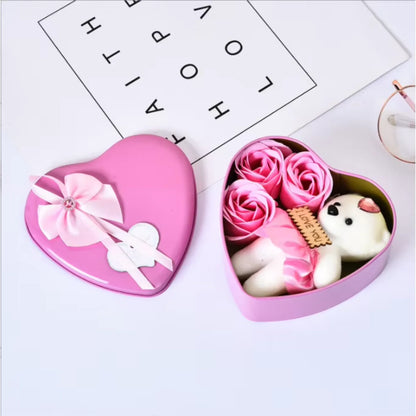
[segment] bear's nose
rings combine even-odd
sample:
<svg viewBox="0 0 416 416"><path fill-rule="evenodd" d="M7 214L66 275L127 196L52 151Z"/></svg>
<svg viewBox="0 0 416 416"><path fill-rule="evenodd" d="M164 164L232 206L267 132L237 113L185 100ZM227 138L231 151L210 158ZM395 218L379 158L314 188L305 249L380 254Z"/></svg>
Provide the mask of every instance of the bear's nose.
<svg viewBox="0 0 416 416"><path fill-rule="evenodd" d="M329 205L327 211L329 216L330 215L336 216L340 213L339 212L336 206L334 205Z"/></svg>

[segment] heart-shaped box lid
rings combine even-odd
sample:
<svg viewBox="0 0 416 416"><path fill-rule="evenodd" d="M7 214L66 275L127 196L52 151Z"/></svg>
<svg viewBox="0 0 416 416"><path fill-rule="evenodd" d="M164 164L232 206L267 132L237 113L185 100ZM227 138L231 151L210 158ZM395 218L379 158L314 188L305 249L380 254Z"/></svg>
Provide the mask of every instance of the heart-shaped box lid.
<svg viewBox="0 0 416 416"><path fill-rule="evenodd" d="M102 287L125 293L146 296L157 295L167 288L177 271L188 248L194 225L196 206L196 190L192 166L180 148L163 137L151 135L137 135L119 141L97 158L88 162L63 166L52 170L38 180L29 194L25 209L25 220L30 235L43 251L56 262L77 276ZM68 193L74 192L74 187L85 187L84 178L91 185L99 181L107 189L112 189L115 202L121 210L122 222L116 222L113 218L96 216L98 223L115 234L105 241L106 247L102 242L81 246L68 246L63 240L76 222L71 222L75 215L85 216L84 209L91 213L91 204L81 205L81 199L72 198ZM43 188L59 196L61 200L54 204L38 195L44 196ZM131 275L140 275L144 284L138 282ZM60 214L60 219L52 218L49 211ZM126 271L126 265L135 264L131 273ZM53 235L45 236L45 228ZM64 216L68 221L62 226ZM102 193L104 200L109 195ZM47 221L43 220L44 215L48 216ZM137 246L144 248L141 252Z"/></svg>

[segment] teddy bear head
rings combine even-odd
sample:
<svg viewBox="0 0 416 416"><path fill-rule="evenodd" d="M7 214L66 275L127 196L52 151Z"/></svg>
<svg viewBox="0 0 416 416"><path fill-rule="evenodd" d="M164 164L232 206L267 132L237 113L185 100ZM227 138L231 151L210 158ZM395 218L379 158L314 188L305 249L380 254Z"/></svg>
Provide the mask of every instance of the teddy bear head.
<svg viewBox="0 0 416 416"><path fill-rule="evenodd" d="M385 220L378 206L372 199L356 194L344 194L336 197L332 199L323 206L318 215L319 222L331 240L333 245L337 247L343 261L356 261L367 260L373 257L381 251L388 243L390 236Z"/></svg>

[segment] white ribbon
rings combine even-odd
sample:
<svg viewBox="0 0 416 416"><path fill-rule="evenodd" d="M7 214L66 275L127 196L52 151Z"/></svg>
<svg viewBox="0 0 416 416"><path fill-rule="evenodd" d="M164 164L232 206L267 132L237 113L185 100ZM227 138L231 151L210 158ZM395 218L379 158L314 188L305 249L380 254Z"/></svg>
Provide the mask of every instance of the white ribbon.
<svg viewBox="0 0 416 416"><path fill-rule="evenodd" d="M129 257L109 235L133 247L141 253L145 254L171 271L173 270L173 262L169 257L139 238L128 233L122 229L114 225L107 220L122 222L121 206L111 185L101 183L98 179L90 175L79 173L66 175L63 182L51 176L46 175L42 177L53 181L58 186L62 196L47 190L34 183L31 190L50 205L38 205L38 223L41 230L49 240L59 236L68 247L86 246L100 242L108 249L113 251L127 272L134 280L140 288L145 290L154 289L154 285L148 280ZM32 178L35 183L42 178Z"/></svg>

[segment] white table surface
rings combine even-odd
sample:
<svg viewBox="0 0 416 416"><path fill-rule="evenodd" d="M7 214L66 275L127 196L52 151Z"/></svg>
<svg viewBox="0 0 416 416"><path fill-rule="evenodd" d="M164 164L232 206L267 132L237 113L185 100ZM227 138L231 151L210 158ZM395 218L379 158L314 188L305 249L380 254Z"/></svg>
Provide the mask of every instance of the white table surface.
<svg viewBox="0 0 416 416"><path fill-rule="evenodd" d="M331 166L371 177L385 189L394 202L398 216L398 226L388 265L374 282L353 298L325 312L292 321L264 323L253 323L242 316L233 300L225 279L222 248L219 237L218 212L221 182L199 194L195 229L191 246L182 266L169 290L156 298L144 299L103 290L74 277L47 258L28 236L23 220L23 209L28 189L27 178L31 173L9 137L3 137L3 262L2 266L3 348L3 416L126 415L152 416L271 415L401 416L414 414L414 229L415 202L414 166L401 163L386 153L378 141L376 122L381 103L392 91L391 81L396 78L403 84L414 83L414 1L372 1L367 4L411 54L412 58L292 135L310 145ZM3 108L3 120L10 135L14 128L8 124L7 101Z"/></svg>

